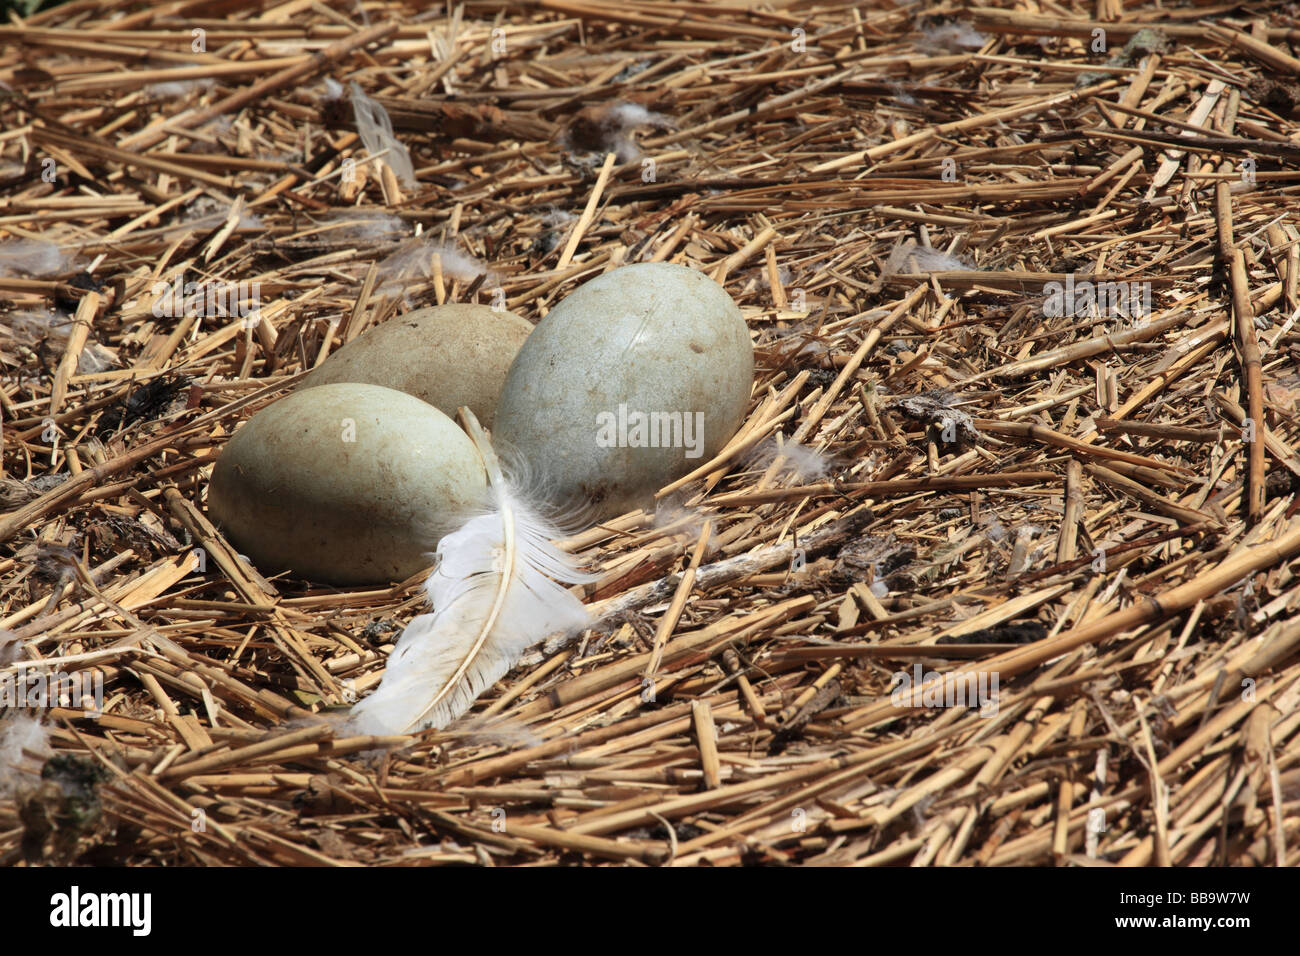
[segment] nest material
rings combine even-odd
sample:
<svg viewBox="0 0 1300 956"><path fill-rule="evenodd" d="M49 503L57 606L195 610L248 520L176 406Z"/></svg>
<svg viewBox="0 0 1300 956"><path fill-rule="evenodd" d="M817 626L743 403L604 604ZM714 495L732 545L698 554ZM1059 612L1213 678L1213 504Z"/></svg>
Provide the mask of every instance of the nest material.
<svg viewBox="0 0 1300 956"><path fill-rule="evenodd" d="M1284 4L1255 4L1252 19L1173 20L1152 4L1065 3L1052 18L996 7L920 22L912 9L782 6L779 15L724 6L544 1L429 20L421 4L342 5L262 22L264 4L225 3L197 53L189 24L136 3L59 6L0 29L2 241L49 240L94 274L0 275L5 313L66 310L65 336L0 340L4 427L0 626L42 667L102 677L104 714L54 706L45 775L29 754L0 810L0 861L128 864L781 863L815 865L1294 864L1300 835L1299 439L1296 55ZM401 626L421 609L417 580L343 592L252 570L203 514L209 467L232 431L335 349L408 306L386 292L376 268L417 228L492 270L469 280L434 258L399 291L410 304L495 300L536 320L580 283L622 263L678 260L723 281L752 326L759 362L750 416L725 453L667 493L658 514L625 515L568 541L600 575L585 595L606 616L596 629L534 650L451 731L399 739L345 738L315 716L373 689ZM415 163L414 191L365 155L340 88L352 79L385 110ZM157 282L261 283L258 316L157 311ZM752 456L777 434L833 463L824 477ZM640 128L589 122L617 103L650 104L661 119ZM1089 307L1043 311L1065 282L1094 284ZM1109 308L1117 284L1146 290L1152 314ZM997 698L956 702L952 691L994 678ZM358 212L382 214L383 234L351 235ZM640 158L576 162L572 145ZM885 266L909 242L909 268L945 267L919 274ZM86 369L81 357L102 347L118 367Z"/></svg>

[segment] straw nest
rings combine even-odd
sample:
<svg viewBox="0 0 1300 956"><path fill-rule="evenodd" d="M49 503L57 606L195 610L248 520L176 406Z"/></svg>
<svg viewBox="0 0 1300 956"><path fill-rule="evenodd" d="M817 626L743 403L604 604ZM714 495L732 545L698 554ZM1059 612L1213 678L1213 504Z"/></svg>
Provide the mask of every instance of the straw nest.
<svg viewBox="0 0 1300 956"><path fill-rule="evenodd" d="M1117 1L971 8L777 2L761 6L571 0L458 4L73 1L0 28L0 360L3 364L2 675L55 672L103 681L102 716L65 697L42 711L49 739L15 708L5 717L13 762L0 803L0 859L10 864L1196 865L1294 863L1300 826L1300 581L1297 332L1300 26L1279 3L1254 4L1255 19ZM412 306L503 298L533 322L585 279L639 261L681 261L722 281L750 322L759 363L748 420L723 454L660 496L657 512L625 515L565 541L600 576L583 595L606 616L578 638L537 648L449 731L397 738L347 738L312 716L376 687L397 633L423 607L418 579L349 591L256 572L205 517L206 478L230 433L343 343ZM260 283L260 317L155 314L159 282ZM404 183L397 146L375 161L355 128L349 80L386 110L415 175Z"/></svg>

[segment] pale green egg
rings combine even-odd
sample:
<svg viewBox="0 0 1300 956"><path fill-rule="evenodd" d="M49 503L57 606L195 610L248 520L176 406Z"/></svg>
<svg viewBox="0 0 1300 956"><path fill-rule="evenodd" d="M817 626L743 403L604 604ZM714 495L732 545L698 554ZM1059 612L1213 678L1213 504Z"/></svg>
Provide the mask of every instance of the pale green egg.
<svg viewBox="0 0 1300 956"><path fill-rule="evenodd" d="M370 384L337 383L295 392L259 412L231 436L213 470L208 495L209 513L228 538L265 575L289 569L302 578L342 585L372 584L403 580L431 564L438 541L484 501L486 477L481 460L466 433L438 409L404 392Z"/></svg>
<svg viewBox="0 0 1300 956"><path fill-rule="evenodd" d="M717 455L743 422L753 384L753 349L747 325L737 305L716 281L681 264L649 263L617 268L584 284L557 305L536 327L511 365L498 405L494 435L501 445L514 451L541 480L539 487L557 506L587 508L589 517L598 518L653 504L653 492Z"/></svg>
<svg viewBox="0 0 1300 956"><path fill-rule="evenodd" d="M413 395L454 418L459 407L467 405L483 425L491 428L497 401L511 363L532 330L531 323L512 313L476 304L451 304L414 310L369 329L331 355L302 381L299 390L342 381L381 385Z"/></svg>

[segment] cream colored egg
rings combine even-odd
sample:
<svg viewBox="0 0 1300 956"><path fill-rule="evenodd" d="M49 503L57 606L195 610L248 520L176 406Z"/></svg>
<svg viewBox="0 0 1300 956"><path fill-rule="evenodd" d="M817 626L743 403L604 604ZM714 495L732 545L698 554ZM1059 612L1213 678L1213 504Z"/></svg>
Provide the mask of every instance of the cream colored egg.
<svg viewBox="0 0 1300 956"><path fill-rule="evenodd" d="M381 385L414 395L454 418L458 407L468 406L483 425L491 427L499 394L510 365L532 329L531 323L512 313L475 304L450 304L416 310L393 318L367 330L334 353L304 379L299 389L340 382L357 382Z"/></svg>
<svg viewBox="0 0 1300 956"><path fill-rule="evenodd" d="M652 504L654 491L715 456L743 422L753 382L753 351L748 329L739 308L720 285L697 271L676 264L652 263L621 267L587 282L558 304L536 327L511 366L497 409L495 436L502 445L512 448L542 480L545 493L558 505L589 508L591 517L601 517Z"/></svg>
<svg viewBox="0 0 1300 956"><path fill-rule="evenodd" d="M453 421L433 406L402 392L372 384L336 383L293 393L260 411L232 435L213 470L208 496L209 514L230 540L265 575L289 569L302 578L342 585L374 584L402 580L432 564L437 541L482 502L486 487L485 471L471 440Z"/></svg>

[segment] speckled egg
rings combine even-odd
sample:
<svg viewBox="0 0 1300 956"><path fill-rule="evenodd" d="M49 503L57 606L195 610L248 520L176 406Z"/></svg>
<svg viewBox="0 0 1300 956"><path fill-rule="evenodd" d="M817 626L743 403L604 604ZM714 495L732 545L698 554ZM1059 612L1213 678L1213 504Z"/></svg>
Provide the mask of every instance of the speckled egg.
<svg viewBox="0 0 1300 956"><path fill-rule="evenodd" d="M295 392L257 413L231 436L213 470L208 495L209 513L235 546L265 574L288 570L307 579L341 585L375 584L405 579L431 564L438 539L482 501L487 486L483 465L470 439L451 419L429 404L402 392L371 384L337 383Z"/></svg>
<svg viewBox="0 0 1300 956"><path fill-rule="evenodd" d="M420 398L453 418L460 406L468 406L483 425L490 428L505 376L520 347L532 331L531 323L512 313L474 304L451 304L412 311L369 329L331 355L299 384L299 390L341 381L383 385Z"/></svg>
<svg viewBox="0 0 1300 956"><path fill-rule="evenodd" d="M753 382L753 351L748 329L737 305L717 282L683 265L650 263L617 268L584 284L556 306L537 326L510 367L497 409L494 438L517 453L540 478L545 493L559 506L585 508L596 519L652 504L654 491L712 458L741 426Z"/></svg>

